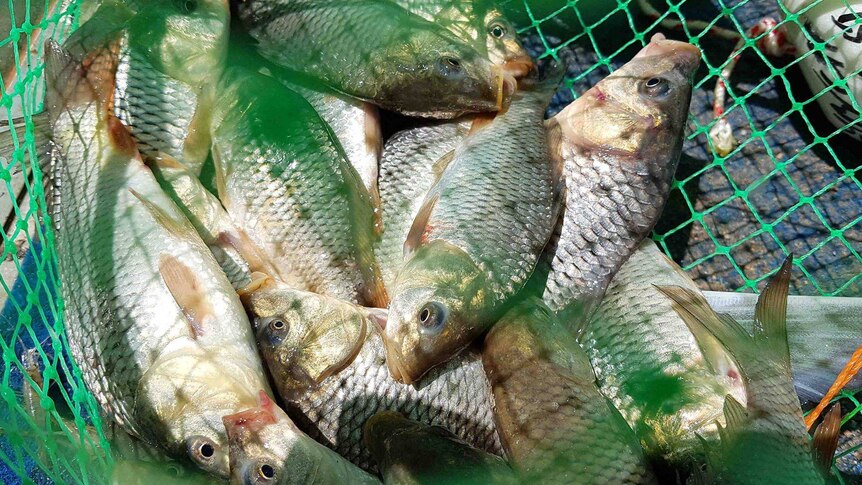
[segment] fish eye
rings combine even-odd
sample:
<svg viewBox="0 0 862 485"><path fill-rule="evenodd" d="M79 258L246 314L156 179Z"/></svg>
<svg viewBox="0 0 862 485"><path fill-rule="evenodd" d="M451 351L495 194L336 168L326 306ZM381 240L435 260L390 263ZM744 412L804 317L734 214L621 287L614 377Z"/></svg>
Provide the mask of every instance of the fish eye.
<svg viewBox="0 0 862 485"><path fill-rule="evenodd" d="M211 465L213 462L217 451L216 444L209 438L202 436L197 436L187 439L189 454L194 461L201 465Z"/></svg>
<svg viewBox="0 0 862 485"><path fill-rule="evenodd" d="M453 57L448 57L444 60L449 66L456 69L460 68L461 65L459 60Z"/></svg>
<svg viewBox="0 0 862 485"><path fill-rule="evenodd" d="M279 318L274 318L276 319L271 320L269 324L270 328L275 331L280 331L284 330L287 326L286 322L283 320Z"/></svg>
<svg viewBox="0 0 862 485"><path fill-rule="evenodd" d="M421 308L418 314L418 321L420 331L425 334L435 334L440 332L443 328L445 324L448 312L445 306L437 302L429 302Z"/></svg>
<svg viewBox="0 0 862 485"><path fill-rule="evenodd" d="M272 480L275 476L275 469L270 465L265 463L260 465L258 469L258 475L264 480Z"/></svg>
<svg viewBox="0 0 862 485"><path fill-rule="evenodd" d="M506 35L507 31L505 27L499 23L495 23L490 26L489 31L490 35L496 38L501 38Z"/></svg>
<svg viewBox="0 0 862 485"><path fill-rule="evenodd" d="M642 93L648 96L655 97L659 97L667 95L671 89L670 83L665 79L658 77L651 77L642 83L641 88Z"/></svg>
<svg viewBox="0 0 862 485"><path fill-rule="evenodd" d="M196 11L198 5L196 0L186 0L182 2L182 11L188 14L192 13Z"/></svg>

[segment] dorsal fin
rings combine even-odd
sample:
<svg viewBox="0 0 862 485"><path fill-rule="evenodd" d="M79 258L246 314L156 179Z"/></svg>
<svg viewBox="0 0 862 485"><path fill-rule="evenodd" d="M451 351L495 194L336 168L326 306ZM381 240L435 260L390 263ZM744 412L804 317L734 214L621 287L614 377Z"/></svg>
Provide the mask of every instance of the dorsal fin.
<svg viewBox="0 0 862 485"><path fill-rule="evenodd" d="M190 331L190 336L194 339L201 337L206 331L205 324L208 319L214 315L213 307L203 287L195 274L189 267L172 255L163 252L159 260L159 271L166 286L184 315Z"/></svg>
<svg viewBox="0 0 862 485"><path fill-rule="evenodd" d="M838 441L841 424L841 408L840 403L836 403L827 414L815 432L812 441L812 449L815 462L824 474L829 474L833 459L838 445Z"/></svg>
<svg viewBox="0 0 862 485"><path fill-rule="evenodd" d="M423 242L422 240L427 228L428 223L435 207L439 199L439 193L434 193L425 201L417 214L409 231L403 246L405 258L418 248Z"/></svg>
<svg viewBox="0 0 862 485"><path fill-rule="evenodd" d="M793 258L792 256L788 256L776 274L769 282L758 299L755 309L754 334L755 341L769 349L775 354L776 360L790 370L790 357L786 323L787 301Z"/></svg>
<svg viewBox="0 0 862 485"><path fill-rule="evenodd" d="M446 169L451 163L455 156L455 148L442 156L432 165L432 172L438 182L439 180Z"/></svg>

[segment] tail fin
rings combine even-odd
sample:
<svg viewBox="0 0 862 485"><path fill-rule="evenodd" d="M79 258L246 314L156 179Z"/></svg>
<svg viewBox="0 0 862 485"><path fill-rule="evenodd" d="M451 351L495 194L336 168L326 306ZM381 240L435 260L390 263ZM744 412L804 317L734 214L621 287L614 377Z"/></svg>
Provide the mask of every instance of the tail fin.
<svg viewBox="0 0 862 485"><path fill-rule="evenodd" d="M824 474L829 475L835 453L838 446L838 441L841 424L841 408L840 404L836 403L829 412L815 432L813 438L812 445L812 449L814 456L816 462Z"/></svg>

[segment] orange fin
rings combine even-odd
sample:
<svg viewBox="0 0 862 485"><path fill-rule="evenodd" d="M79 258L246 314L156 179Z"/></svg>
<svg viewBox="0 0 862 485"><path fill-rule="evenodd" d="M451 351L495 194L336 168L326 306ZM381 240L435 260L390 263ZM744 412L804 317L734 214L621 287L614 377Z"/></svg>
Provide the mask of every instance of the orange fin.
<svg viewBox="0 0 862 485"><path fill-rule="evenodd" d="M205 322L215 315L209 298L197 277L189 267L171 255L163 253L159 261L159 271L166 286L184 315L188 325L191 337L195 340L205 333Z"/></svg>
<svg viewBox="0 0 862 485"><path fill-rule="evenodd" d="M112 115L108 115L108 130L109 138L115 149L122 153L129 155L131 157L138 157L138 151L135 142L126 126L117 118Z"/></svg>
<svg viewBox="0 0 862 485"><path fill-rule="evenodd" d="M838 445L838 441L841 425L841 407L839 403L835 403L832 408L818 427L813 436L812 447L815 461L820 468L824 473L828 474Z"/></svg>
<svg viewBox="0 0 862 485"><path fill-rule="evenodd" d="M423 243L423 238L425 234L427 226L435 206L439 199L439 194L435 194L425 201L417 214L409 231L403 247L405 257L411 254Z"/></svg>
<svg viewBox="0 0 862 485"><path fill-rule="evenodd" d="M375 105L365 102L362 105L365 115L364 120L366 150L373 155L379 160L382 154L383 146L383 137L381 127L380 114L378 109Z"/></svg>
<svg viewBox="0 0 862 485"><path fill-rule="evenodd" d="M473 134L493 122L496 117L497 113L485 113L483 114L478 114L474 117L469 130L468 136Z"/></svg>

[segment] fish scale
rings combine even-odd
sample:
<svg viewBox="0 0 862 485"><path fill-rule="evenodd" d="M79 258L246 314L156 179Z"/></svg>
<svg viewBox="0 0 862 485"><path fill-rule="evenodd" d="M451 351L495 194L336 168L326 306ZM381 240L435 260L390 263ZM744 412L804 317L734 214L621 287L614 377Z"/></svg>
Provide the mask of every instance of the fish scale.
<svg viewBox="0 0 862 485"><path fill-rule="evenodd" d="M420 389L395 382L389 375L385 361L385 355L379 336L373 331L368 337L356 360L349 366L323 383L319 389L311 392L294 403L291 411L301 428L306 423L309 434L365 470L377 471L368 449L362 443L362 427L370 417L383 410L400 412L409 418L427 424L438 425L446 428L471 445L498 455L503 454L493 417L493 399L480 361L474 354L456 359L438 369L431 371L420 384Z"/></svg>

